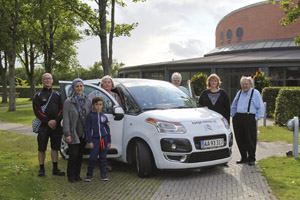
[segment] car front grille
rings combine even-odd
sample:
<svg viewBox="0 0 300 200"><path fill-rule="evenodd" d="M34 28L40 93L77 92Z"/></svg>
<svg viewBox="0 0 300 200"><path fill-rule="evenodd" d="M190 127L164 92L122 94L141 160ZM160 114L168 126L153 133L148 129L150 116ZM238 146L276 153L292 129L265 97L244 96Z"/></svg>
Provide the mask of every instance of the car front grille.
<svg viewBox="0 0 300 200"><path fill-rule="evenodd" d="M202 140L207 140L216 139L223 138L224 140L224 145L225 147L227 143L227 139L226 134L220 134L218 135L208 136L194 137L194 143L197 150L201 150L200 144Z"/></svg>
<svg viewBox="0 0 300 200"><path fill-rule="evenodd" d="M212 151L199 152L193 153L189 156L186 162L189 163L205 162L210 161L222 159L230 157L230 152L229 148L225 148L225 149L216 150Z"/></svg>

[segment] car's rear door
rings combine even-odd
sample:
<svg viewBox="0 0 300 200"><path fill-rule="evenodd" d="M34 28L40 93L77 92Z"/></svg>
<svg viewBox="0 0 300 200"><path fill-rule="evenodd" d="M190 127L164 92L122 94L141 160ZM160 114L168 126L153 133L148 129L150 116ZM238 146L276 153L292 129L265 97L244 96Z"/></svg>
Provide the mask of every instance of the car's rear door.
<svg viewBox="0 0 300 200"><path fill-rule="evenodd" d="M110 126L111 138L112 142L111 147L108 151L107 157L110 158L116 158L121 156L122 154L122 147L123 125L123 118L121 119L115 120L114 111L114 107L119 106L120 106L118 103L110 94L100 87L95 85L84 83L84 94L88 96L91 99L96 96L99 96L103 98L104 104L102 111L104 112L110 122ZM59 83L63 101L72 95L72 91L71 82L69 81L59 81Z"/></svg>

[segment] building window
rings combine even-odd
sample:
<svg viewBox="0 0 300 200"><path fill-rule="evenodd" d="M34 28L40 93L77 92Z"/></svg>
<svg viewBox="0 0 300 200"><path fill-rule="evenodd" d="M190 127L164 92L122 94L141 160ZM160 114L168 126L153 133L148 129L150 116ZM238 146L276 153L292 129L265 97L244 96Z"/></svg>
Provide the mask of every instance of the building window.
<svg viewBox="0 0 300 200"><path fill-rule="evenodd" d="M225 32L221 31L220 36L220 41L223 42L224 42L224 36L225 38L224 34L224 33Z"/></svg>
<svg viewBox="0 0 300 200"><path fill-rule="evenodd" d="M236 36L240 41L242 39L243 35L243 28L242 27L238 27L236 30Z"/></svg>
<svg viewBox="0 0 300 200"><path fill-rule="evenodd" d="M232 31L233 30L229 29L228 28L227 33L226 35L228 40L230 41L232 38L232 34L233 36Z"/></svg>
<svg viewBox="0 0 300 200"><path fill-rule="evenodd" d="M300 84L300 66L298 67L280 67L278 68L274 67L270 67L269 70L269 74L271 78L272 87L273 86L299 86Z"/></svg>
<svg viewBox="0 0 300 200"><path fill-rule="evenodd" d="M128 73L130 74L125 74L125 77L128 78L140 78L140 73Z"/></svg>
<svg viewBox="0 0 300 200"><path fill-rule="evenodd" d="M151 79L160 80L165 80L165 77L164 72L144 72L143 74L143 78Z"/></svg>

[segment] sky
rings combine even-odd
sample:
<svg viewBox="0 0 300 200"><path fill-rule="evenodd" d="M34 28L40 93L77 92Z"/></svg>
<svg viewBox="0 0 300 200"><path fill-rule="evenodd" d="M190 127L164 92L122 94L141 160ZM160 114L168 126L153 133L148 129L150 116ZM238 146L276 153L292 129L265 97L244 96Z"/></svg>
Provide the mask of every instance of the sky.
<svg viewBox="0 0 300 200"><path fill-rule="evenodd" d="M258 2L262 2L262 0L171 0L148 0L145 2L133 3L128 0L124 0L128 5L123 8L118 6L115 13L116 23L133 23L138 22L139 24L136 29L131 32L131 37L122 37L114 38L113 43L113 59L123 63L127 66L131 66L192 58L201 57L211 50L215 48L215 32L218 22L226 15L235 10ZM100 39L95 37L85 37L82 41L77 44L78 50L77 58L81 66L85 68L91 67L94 63L101 60Z"/></svg>

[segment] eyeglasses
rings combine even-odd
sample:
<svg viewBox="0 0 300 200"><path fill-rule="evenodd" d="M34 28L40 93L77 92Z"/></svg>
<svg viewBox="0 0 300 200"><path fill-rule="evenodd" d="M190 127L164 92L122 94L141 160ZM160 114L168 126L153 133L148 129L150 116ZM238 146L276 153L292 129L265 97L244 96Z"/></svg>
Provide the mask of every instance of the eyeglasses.
<svg viewBox="0 0 300 200"><path fill-rule="evenodd" d="M52 80L52 78L43 78L43 80Z"/></svg>

